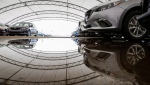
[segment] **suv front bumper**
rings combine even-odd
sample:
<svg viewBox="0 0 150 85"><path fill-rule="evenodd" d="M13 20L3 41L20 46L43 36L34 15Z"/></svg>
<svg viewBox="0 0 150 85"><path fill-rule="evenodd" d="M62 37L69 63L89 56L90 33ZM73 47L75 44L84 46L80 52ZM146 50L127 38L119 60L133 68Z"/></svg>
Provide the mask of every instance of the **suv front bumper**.
<svg viewBox="0 0 150 85"><path fill-rule="evenodd" d="M122 14L124 11L124 9L118 6L117 6L106 10L105 10L97 12L92 12L92 13L89 17L89 19L85 19L84 22L85 26L84 26L80 29L83 29L83 31L89 31L96 32L94 31L98 32L96 31L103 32L112 31L110 32L115 31L120 31L119 24Z"/></svg>

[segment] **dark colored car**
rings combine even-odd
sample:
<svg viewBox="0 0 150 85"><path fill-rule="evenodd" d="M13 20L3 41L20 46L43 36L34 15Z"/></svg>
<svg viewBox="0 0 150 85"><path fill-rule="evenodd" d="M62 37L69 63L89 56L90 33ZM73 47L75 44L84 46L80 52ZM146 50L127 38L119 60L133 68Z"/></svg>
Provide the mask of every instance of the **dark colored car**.
<svg viewBox="0 0 150 85"><path fill-rule="evenodd" d="M37 35L38 32L34 24L27 22L21 22L14 24L14 25L9 27L8 31L8 35L25 35L29 36L33 35Z"/></svg>
<svg viewBox="0 0 150 85"><path fill-rule="evenodd" d="M0 35L4 36L7 35L7 31L8 27L5 25L1 23L0 24Z"/></svg>

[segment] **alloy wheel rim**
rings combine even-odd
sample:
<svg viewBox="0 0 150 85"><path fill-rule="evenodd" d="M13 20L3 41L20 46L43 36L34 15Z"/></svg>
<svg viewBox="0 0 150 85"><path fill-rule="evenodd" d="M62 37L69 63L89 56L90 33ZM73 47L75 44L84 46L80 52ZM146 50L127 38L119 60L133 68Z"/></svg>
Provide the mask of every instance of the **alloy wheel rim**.
<svg viewBox="0 0 150 85"><path fill-rule="evenodd" d="M129 64L133 66L140 60L144 58L145 58L145 52L144 48L140 45L136 44L138 45L134 45L129 48L127 52L127 56L126 57Z"/></svg>
<svg viewBox="0 0 150 85"><path fill-rule="evenodd" d="M134 16L130 19L128 26L129 30L129 31L131 35L138 38L143 36L146 32L147 30L139 24L137 19L138 15Z"/></svg>

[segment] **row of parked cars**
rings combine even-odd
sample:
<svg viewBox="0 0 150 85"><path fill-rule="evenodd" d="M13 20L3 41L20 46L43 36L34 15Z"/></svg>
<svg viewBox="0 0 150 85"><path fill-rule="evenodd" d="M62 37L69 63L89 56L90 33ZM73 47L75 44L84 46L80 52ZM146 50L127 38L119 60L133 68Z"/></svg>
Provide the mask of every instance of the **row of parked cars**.
<svg viewBox="0 0 150 85"><path fill-rule="evenodd" d="M11 26L5 25L1 23L0 24L0 34L4 36L9 35L26 35L27 36L36 35L34 36L38 35L38 32L34 24L29 22L19 22Z"/></svg>
<svg viewBox="0 0 150 85"><path fill-rule="evenodd" d="M85 13L85 19L79 22L79 32L82 34L86 33L91 34L93 34L104 37L111 37L115 35L120 37L120 33L124 38L130 39L132 39L136 40L144 38L148 35L149 31L149 29L147 28L145 28L139 24L138 19L138 17L142 14L146 13L148 11L149 7L150 6L144 7L146 6L141 6L141 0L115 0L111 0L111 1L104 3L101 4L94 7L90 9ZM146 1L144 0L142 0L142 1ZM146 11L143 11L144 10Z"/></svg>

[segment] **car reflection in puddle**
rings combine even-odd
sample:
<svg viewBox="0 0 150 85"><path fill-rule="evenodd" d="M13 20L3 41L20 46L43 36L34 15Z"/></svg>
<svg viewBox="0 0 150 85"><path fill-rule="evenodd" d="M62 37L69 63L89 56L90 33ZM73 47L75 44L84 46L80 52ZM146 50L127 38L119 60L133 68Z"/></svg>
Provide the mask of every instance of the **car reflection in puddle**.
<svg viewBox="0 0 150 85"><path fill-rule="evenodd" d="M75 40L78 46L78 51L76 44L72 40L67 38L68 39L55 39L57 40L45 39L41 40L41 39L12 39L0 40L0 61L1 59L0 66L0 85L37 85L35 84L42 85L150 85L149 76L150 75L149 71L149 67L150 63L149 62L150 58L149 57L149 53L150 45L148 40L137 42L122 40L113 39L113 40L96 39L91 39L79 38ZM60 48L65 50L63 51L57 51L61 49ZM33 45L34 48L30 47L27 46ZM64 44L59 42L63 40ZM55 46L57 49L52 50ZM68 50L72 48L72 49L77 48L74 50ZM45 42L42 44L43 40ZM45 51L43 50L45 47Z"/></svg>
<svg viewBox="0 0 150 85"><path fill-rule="evenodd" d="M35 38L31 39L0 39L0 47L8 46L12 46L20 49L31 49L35 47L37 42L38 42L38 39L33 39Z"/></svg>
<svg viewBox="0 0 150 85"><path fill-rule="evenodd" d="M14 40L9 40L8 43L9 45L13 45L13 46L18 48L21 49L30 49L34 48L38 40L39 39L18 39Z"/></svg>
<svg viewBox="0 0 150 85"><path fill-rule="evenodd" d="M150 50L149 43L148 41L134 42L123 40L110 40L92 39L86 39L82 40L78 40L78 50L82 55L83 53L84 61L85 65L91 69L92 70L97 72L101 74L101 73L108 76L125 81L129 81L130 82L134 85L140 84L141 85L149 85L150 83L149 77L150 73L148 72L150 69L150 67L148 67L150 63L148 58L149 56L148 51Z"/></svg>

